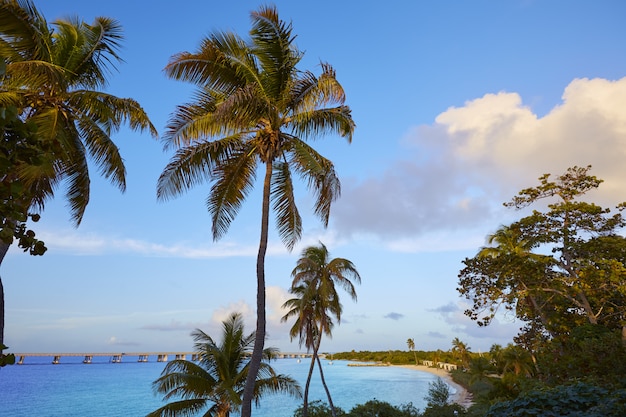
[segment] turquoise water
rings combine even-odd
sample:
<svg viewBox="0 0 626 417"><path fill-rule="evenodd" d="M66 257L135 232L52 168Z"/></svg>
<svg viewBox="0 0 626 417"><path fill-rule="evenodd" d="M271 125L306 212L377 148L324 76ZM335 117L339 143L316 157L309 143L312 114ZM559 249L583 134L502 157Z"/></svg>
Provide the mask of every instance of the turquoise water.
<svg viewBox="0 0 626 417"><path fill-rule="evenodd" d="M161 373L165 363L151 362L139 363L127 358L121 363L108 363L108 358L94 357L92 364L82 364L82 358L62 358L62 364L51 365L51 358L26 358L25 364L0 368L0 416L13 417L85 417L144 416L162 405L161 398L152 392L151 384ZM429 383L435 380L436 376L423 372L397 367L349 367L347 361L334 361L332 365L323 360L325 377L335 404L348 412L354 405L365 403L373 398L396 405L410 403L423 410L426 405L424 398L427 394ZM253 417L292 417L294 411L300 404L299 400L277 395L263 398L260 408L254 410ZM304 386L310 360L304 358L300 364L296 359L279 359L272 362L272 366L278 371L292 376ZM310 400L320 399L327 401L317 370L311 384Z"/></svg>

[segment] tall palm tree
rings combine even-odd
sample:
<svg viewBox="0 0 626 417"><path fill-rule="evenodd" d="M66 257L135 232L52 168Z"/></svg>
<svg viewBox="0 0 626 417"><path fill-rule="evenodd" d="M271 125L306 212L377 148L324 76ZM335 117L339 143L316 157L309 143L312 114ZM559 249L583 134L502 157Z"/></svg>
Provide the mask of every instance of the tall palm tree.
<svg viewBox="0 0 626 417"><path fill-rule="evenodd" d="M177 399L151 413L146 417L183 416L193 416L205 409L204 417L227 417L233 412L237 414L240 410L245 383L250 367L248 353L254 342L255 333L245 334L242 316L238 313L233 313L223 324L222 341L218 343L209 335L198 329L191 333L195 341L194 349L201 355L198 363L185 360L174 360L166 365L161 375L153 384L154 391L164 395L164 400ZM254 400L258 406L261 396L273 393L286 393L293 396L301 397L300 386L290 377L276 373L268 362L276 353L274 349L269 348L264 350L264 360L261 364L255 381Z"/></svg>
<svg viewBox="0 0 626 417"><path fill-rule="evenodd" d="M116 20L98 16L91 25L76 18L54 21L52 28L30 0L2 0L0 4L0 56L4 59L5 71L0 77L0 107L15 107L19 109L19 117L36 125L38 139L45 142L46 162L20 171L21 179L33 194L28 209L43 209L45 200L52 197L60 184L64 184L73 222L78 227L88 204L90 188L89 163L94 163L101 174L121 190L125 190L125 167L118 149L111 137L124 123L134 130L147 130L156 138L157 132L139 103L129 98L120 98L102 91L107 86L107 76L121 59L117 52L123 38L121 25ZM11 244L0 240L0 265Z"/></svg>
<svg viewBox="0 0 626 417"><path fill-rule="evenodd" d="M258 170L263 171L261 230L256 266L257 286L257 317L256 338L242 410L243 417L250 417L253 384L264 346L266 318L265 307L265 256L267 252L270 204L275 212L278 232L287 248L291 250L300 237L302 229L301 218L295 203L293 174L300 176L315 194L314 212L327 226L331 204L340 195L340 183L331 161L323 157L304 141L332 132L351 140L355 126L341 86L336 79L334 70L328 63L321 63L321 76L296 68L303 55L296 47L291 25L280 20L275 6L265 6L251 13L252 27L248 41L231 32L214 32L203 39L199 50L193 53L185 52L174 55L164 70L170 78L194 83L198 87L193 102L179 106L171 117L164 139L166 148L178 148L176 153L159 178L157 189L158 199L164 200L174 197L204 181L213 182L206 203L212 219L212 233L215 241L224 235L253 187Z"/></svg>
<svg viewBox="0 0 626 417"><path fill-rule="evenodd" d="M410 339L407 339L407 345L410 351L413 351L416 365L418 365L415 349L415 343L413 339L412 338L408 338Z"/></svg>
<svg viewBox="0 0 626 417"><path fill-rule="evenodd" d="M302 255L292 273L293 281L290 290L296 297L286 301L283 307L289 310L281 321L286 321L292 317L296 318L295 322L290 331L291 338L299 337L300 346L304 345L308 351L312 351L312 357L305 387L303 410L303 417L308 416L308 392L314 367L317 362L322 382L326 391L333 416L335 411L330 392L326 384L320 360L318 355L323 333L332 338L333 316L339 324L341 319L342 307L336 289L337 285L343 288L354 301L357 297L353 281L359 283L361 279L357 270L351 261L343 258L331 258L326 246L320 242L319 246L311 246L304 249Z"/></svg>

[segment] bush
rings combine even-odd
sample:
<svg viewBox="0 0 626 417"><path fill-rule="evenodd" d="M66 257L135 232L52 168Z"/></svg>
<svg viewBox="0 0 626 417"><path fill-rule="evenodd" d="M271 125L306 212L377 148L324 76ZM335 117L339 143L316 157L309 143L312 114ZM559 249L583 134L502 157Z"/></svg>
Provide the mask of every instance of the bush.
<svg viewBox="0 0 626 417"><path fill-rule="evenodd" d="M578 383L573 385L563 385L548 389L530 391L511 401L504 402L493 405L487 412L486 417L597 417L626 416L626 389L613 390L585 383Z"/></svg>
<svg viewBox="0 0 626 417"><path fill-rule="evenodd" d="M348 417L420 417L419 411L411 404L403 405L399 407L395 407L388 403L376 400L371 400L364 404L355 406L348 415Z"/></svg>
<svg viewBox="0 0 626 417"><path fill-rule="evenodd" d="M332 414L330 406L320 400L316 400L308 404L308 417L332 417ZM345 412L341 408L335 407L335 410L337 417L342 417L346 416ZM302 417L302 405L296 409L294 413L294 417Z"/></svg>

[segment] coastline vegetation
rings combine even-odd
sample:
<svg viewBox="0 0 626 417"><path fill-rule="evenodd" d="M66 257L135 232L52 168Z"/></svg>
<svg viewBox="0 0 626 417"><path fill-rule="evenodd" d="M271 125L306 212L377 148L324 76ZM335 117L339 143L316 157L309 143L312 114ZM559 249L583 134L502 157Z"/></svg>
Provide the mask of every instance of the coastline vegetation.
<svg viewBox="0 0 626 417"><path fill-rule="evenodd" d="M456 337L449 352L413 351L414 341L410 338L409 351L333 353L333 358L394 364L411 364L416 360L455 364L457 369L450 372L452 379L473 393L473 404L467 411L470 415L492 417L529 416L626 416L626 239L622 235L626 222L622 215L624 202L613 212L588 201L585 194L599 187L603 181L589 174L591 166L569 168L564 174L552 179L548 173L539 178L539 185L523 190L505 206L520 209L539 204L545 211L536 210L510 225L501 227L488 240L490 245L479 250L475 257L464 260L465 268L459 272L459 291L472 305L465 313L480 326L486 326L503 310L524 324L519 333L506 347L494 344L487 353L475 353Z"/></svg>

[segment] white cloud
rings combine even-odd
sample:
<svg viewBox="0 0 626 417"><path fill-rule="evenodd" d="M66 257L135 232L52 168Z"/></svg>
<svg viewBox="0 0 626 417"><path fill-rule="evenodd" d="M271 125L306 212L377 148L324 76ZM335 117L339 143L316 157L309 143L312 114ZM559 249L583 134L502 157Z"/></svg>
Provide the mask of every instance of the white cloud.
<svg viewBox="0 0 626 417"><path fill-rule="evenodd" d="M152 257L195 259L203 259L236 257L240 256L255 257L258 252L258 246L238 243L230 241L219 242L203 246L189 242L180 242L169 244L156 243L138 239L120 238L104 234L84 233L73 229L53 230L38 230L38 237L44 241L51 252L60 253L69 253L73 255L89 255L112 254L118 253ZM281 242L271 242L268 247L267 255L283 255L289 253Z"/></svg>
<svg viewBox="0 0 626 417"><path fill-rule="evenodd" d="M332 219L339 236L384 241L388 248L397 251L420 251L431 247L434 239L439 249L447 245L450 249L473 248L491 231L519 216L512 210L503 208L501 203L508 201L522 189L537 184L537 178L545 173L560 175L569 167L593 165L592 174L605 180L600 189L588 195L595 203L610 207L626 199L626 163L626 112L626 77L617 81L580 79L573 80L564 91L561 102L543 117L538 117L522 100L518 94L502 92L471 100L461 107L449 109L439 115L433 125L413 128L402 141L407 148L405 159L388 168L383 175L358 181L352 180L344 181L342 197L336 204Z"/></svg>

